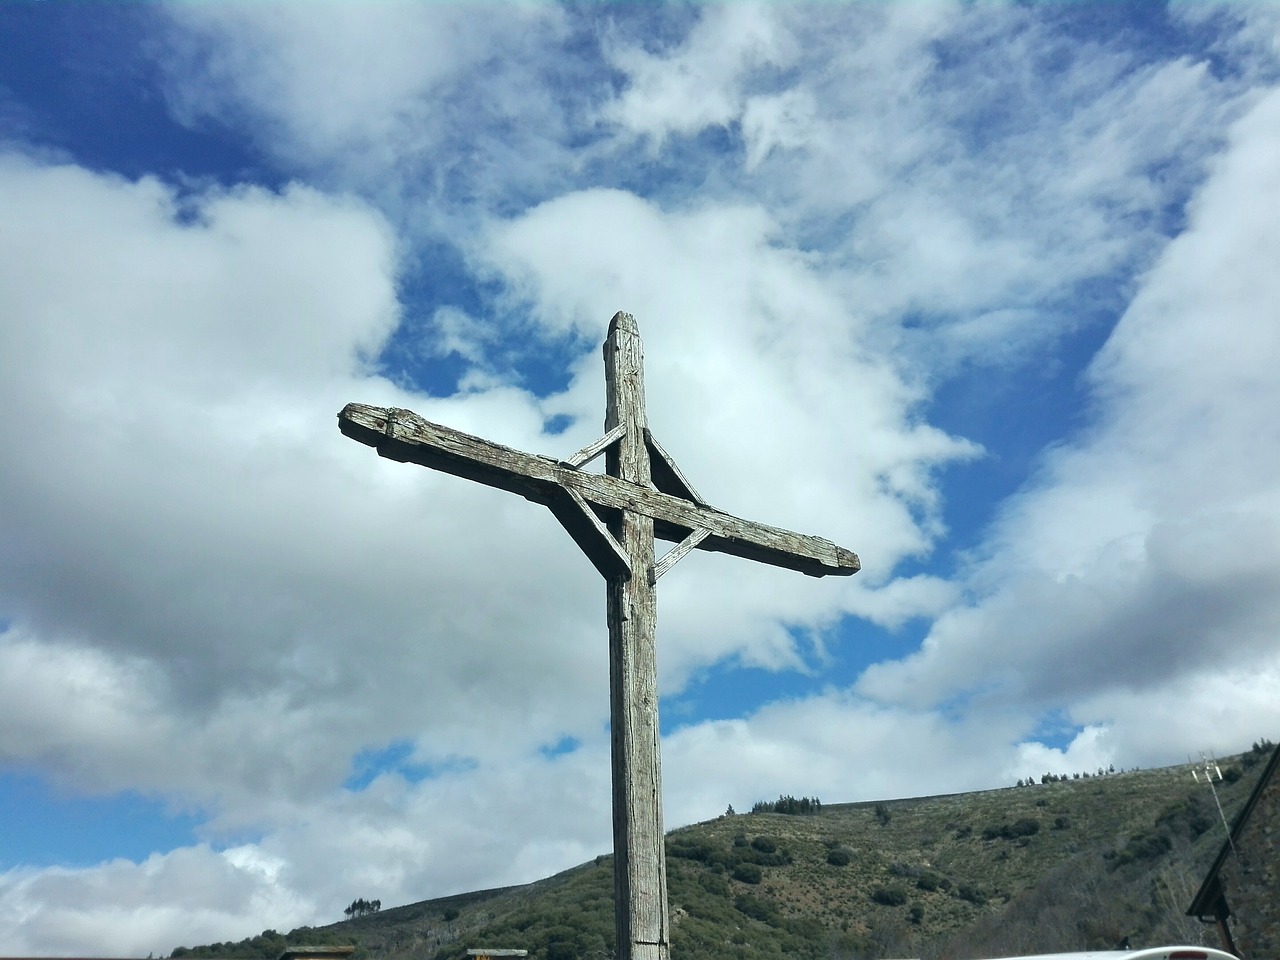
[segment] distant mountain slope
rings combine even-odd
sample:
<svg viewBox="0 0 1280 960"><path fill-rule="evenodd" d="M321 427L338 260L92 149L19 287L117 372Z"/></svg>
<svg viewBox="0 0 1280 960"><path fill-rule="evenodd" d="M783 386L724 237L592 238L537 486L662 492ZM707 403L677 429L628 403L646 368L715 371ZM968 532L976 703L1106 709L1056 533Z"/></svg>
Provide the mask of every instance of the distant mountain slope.
<svg viewBox="0 0 1280 960"><path fill-rule="evenodd" d="M815 816L761 813L727 816L673 831L667 838L673 960L918 957L931 960L1112 947L1126 939L1134 947L1162 942L1212 942L1213 931L1182 915L1225 835L1208 787L1193 780L1188 764L1164 769L1082 776L1056 782L957 795L825 806ZM611 957L613 943L612 858L604 857L533 884L425 901L322 927L173 952L175 956L274 957L286 943L355 942L356 958L458 960L470 946L527 948L534 960ZM1228 819L1247 797L1265 754L1259 749L1221 763L1230 780L1217 786Z"/></svg>

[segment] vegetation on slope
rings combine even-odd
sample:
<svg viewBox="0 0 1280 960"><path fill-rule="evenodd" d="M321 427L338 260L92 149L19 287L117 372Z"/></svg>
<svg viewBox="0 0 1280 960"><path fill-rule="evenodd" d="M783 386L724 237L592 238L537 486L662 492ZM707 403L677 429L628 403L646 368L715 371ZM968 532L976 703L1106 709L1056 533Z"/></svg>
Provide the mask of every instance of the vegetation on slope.
<svg viewBox="0 0 1280 960"><path fill-rule="evenodd" d="M1116 946L1126 938L1133 947L1160 942L1207 942L1213 932L1182 915L1224 837L1209 788L1192 780L1190 766L1053 780L980 793L858 804L809 804L805 815L770 813L730 815L675 831L667 839L672 960L763 960L767 958L873 958L910 956L940 960ZM613 948L612 858L606 857L531 885L423 902L288 935L288 943L356 942L358 958L461 960L470 946L527 948L533 960L610 958ZM1247 796L1266 748L1266 742L1224 767L1230 781L1217 785L1228 818ZM263 941L175 951L174 955L275 957L282 947L264 932Z"/></svg>

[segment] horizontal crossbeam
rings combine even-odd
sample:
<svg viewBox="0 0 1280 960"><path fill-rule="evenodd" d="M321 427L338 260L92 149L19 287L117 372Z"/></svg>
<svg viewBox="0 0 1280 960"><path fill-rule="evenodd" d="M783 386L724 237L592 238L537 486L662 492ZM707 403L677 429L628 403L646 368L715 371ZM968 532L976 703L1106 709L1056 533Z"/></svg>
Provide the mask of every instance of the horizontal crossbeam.
<svg viewBox="0 0 1280 960"><path fill-rule="evenodd" d="M550 506L600 572L617 577L623 569L614 543L591 524L574 521L564 493L574 494L591 507L605 511L628 510L653 518L655 535L667 541L682 542L696 529L708 533L696 548L733 555L818 576L855 574L861 567L857 555L827 540L737 518L706 505L608 475L585 472L549 457L526 453L425 420L409 410L350 403L337 415L342 434L376 449L381 457L420 465L519 494L532 501Z"/></svg>

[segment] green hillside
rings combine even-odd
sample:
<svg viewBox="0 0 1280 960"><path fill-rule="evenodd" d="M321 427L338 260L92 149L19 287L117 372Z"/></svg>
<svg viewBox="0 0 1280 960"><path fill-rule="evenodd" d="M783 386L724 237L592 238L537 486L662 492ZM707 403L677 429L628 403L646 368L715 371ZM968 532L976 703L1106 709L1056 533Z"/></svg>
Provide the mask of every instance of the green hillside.
<svg viewBox="0 0 1280 960"><path fill-rule="evenodd" d="M1225 836L1210 790L1185 765L1157 770L1078 775L1054 782L958 795L826 806L811 814L752 813L729 816L672 831L667 840L673 960L756 960L760 958L961 958L1113 947L1127 937L1132 947L1168 942L1212 942L1212 930L1182 915ZM459 960L471 946L527 948L534 960L611 957L613 945L612 859L605 856L534 884L414 903L327 926L174 952L174 956L273 957L288 943L355 943L357 960ZM1217 786L1228 820L1248 795L1264 760L1266 743L1222 765L1229 780Z"/></svg>

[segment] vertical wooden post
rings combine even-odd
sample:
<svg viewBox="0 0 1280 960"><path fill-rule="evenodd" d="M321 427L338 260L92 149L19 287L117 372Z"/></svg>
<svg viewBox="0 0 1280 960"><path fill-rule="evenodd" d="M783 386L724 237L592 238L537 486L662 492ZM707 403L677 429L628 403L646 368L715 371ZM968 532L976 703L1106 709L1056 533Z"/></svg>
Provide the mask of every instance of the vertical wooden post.
<svg viewBox="0 0 1280 960"><path fill-rule="evenodd" d="M624 508L610 529L630 561L631 576L607 579L607 611L610 647L610 673L616 935L618 960L669 960L668 917L662 806L656 658L656 596L650 573L655 562L653 518ZM620 312L612 318L604 348L607 399L605 433L622 424L626 432L607 453L606 473L650 488L650 460L645 438L646 421L643 376L643 348L633 316Z"/></svg>
<svg viewBox="0 0 1280 960"><path fill-rule="evenodd" d="M656 653L656 579L692 549L713 550L794 569L813 576L850 575L861 569L857 555L830 542L730 516L705 504L647 429L643 375L643 348L633 316L620 312L612 318L604 348L607 404L604 435L563 462L524 453L427 421L407 410L349 403L338 416L343 433L377 449L380 456L419 464L516 493L548 506L606 579L610 662L616 943L618 960L669 960L669 927L662 808ZM655 518L663 537L680 543L655 565ZM584 473L579 469L605 451L607 475ZM610 516L607 531L600 520Z"/></svg>

